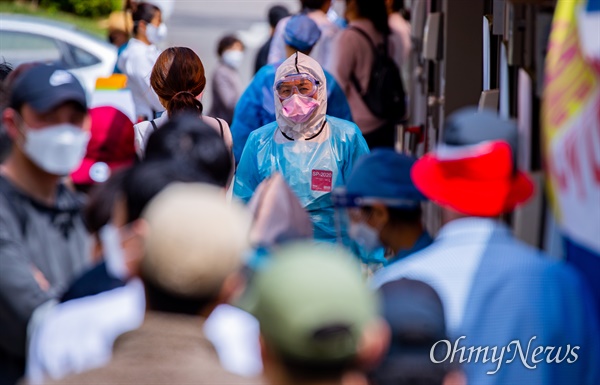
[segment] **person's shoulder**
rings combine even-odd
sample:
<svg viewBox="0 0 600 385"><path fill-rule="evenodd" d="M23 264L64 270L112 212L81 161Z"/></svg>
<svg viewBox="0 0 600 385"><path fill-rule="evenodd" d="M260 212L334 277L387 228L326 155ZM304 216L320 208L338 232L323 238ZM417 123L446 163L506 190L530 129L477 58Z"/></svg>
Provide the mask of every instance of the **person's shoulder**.
<svg viewBox="0 0 600 385"><path fill-rule="evenodd" d="M342 119L327 115L327 121L333 129L335 129L336 134L340 135L344 135L350 138L353 138L362 135L360 130L358 126L354 123L350 121Z"/></svg>
<svg viewBox="0 0 600 385"><path fill-rule="evenodd" d="M260 138L270 134L274 133L278 127L278 125L276 121L269 123L253 131L250 135L249 139L252 138Z"/></svg>
<svg viewBox="0 0 600 385"><path fill-rule="evenodd" d="M260 79L262 80L267 78L271 76L275 76L277 68L275 64L274 63L270 63L265 65L259 69L255 76L255 79Z"/></svg>

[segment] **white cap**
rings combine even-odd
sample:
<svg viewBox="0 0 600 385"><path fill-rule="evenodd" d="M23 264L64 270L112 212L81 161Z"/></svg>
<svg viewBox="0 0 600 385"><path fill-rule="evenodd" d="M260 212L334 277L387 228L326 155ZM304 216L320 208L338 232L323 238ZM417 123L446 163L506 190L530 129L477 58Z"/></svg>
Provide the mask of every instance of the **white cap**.
<svg viewBox="0 0 600 385"><path fill-rule="evenodd" d="M150 202L142 217L147 221L149 229L145 242L145 254L141 266L141 275L144 280L149 281L171 294L190 298L201 298L216 294L227 277L241 266L244 254L248 248L248 235L251 223L251 217L244 207L235 202L227 203L225 192L221 189L210 185L193 183L175 183L168 187Z"/></svg>

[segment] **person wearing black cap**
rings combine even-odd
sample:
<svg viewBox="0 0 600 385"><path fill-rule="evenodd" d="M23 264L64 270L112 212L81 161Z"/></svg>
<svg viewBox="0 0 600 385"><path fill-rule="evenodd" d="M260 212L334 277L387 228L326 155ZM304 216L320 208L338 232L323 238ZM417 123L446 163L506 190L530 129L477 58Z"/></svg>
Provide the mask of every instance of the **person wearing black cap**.
<svg viewBox="0 0 600 385"><path fill-rule="evenodd" d="M486 385L523 384L566 385L591 385L600 383L600 323L597 319L589 290L575 270L561 262L551 261L549 257L514 238L509 228L497 218L512 211L532 197L534 186L528 175L517 169L518 128L515 122L501 119L496 113L468 108L456 112L448 118L444 128L442 142L438 148L419 159L412 168L412 179L418 189L441 208L443 225L433 244L408 258L396 263L375 276L372 282L376 287L403 277L425 281L439 293L444 305L449 335L458 338L454 343L455 360L461 356L460 347L493 347L506 354L495 361L461 358L469 384ZM510 360L520 348L525 358Z"/></svg>
<svg viewBox="0 0 600 385"><path fill-rule="evenodd" d="M430 245L433 240L423 226L421 204L426 198L413 184L410 174L415 159L388 149L378 149L359 159L351 173L346 186L333 193L338 207L346 208L350 219L349 235L369 253L369 259L362 261L369 264L371 268L386 267ZM385 258L374 251L382 247L387 248L391 253Z"/></svg>
<svg viewBox="0 0 600 385"><path fill-rule="evenodd" d="M61 179L78 167L84 156L89 138L88 128L89 124L85 91L76 78L60 66L36 64L16 69L8 78L8 105L2 113L3 124L13 144L8 157L0 167L0 384L12 384L24 373L27 330L31 330L35 320L86 266L89 258L87 234L80 212L80 200L61 183Z"/></svg>
<svg viewBox="0 0 600 385"><path fill-rule="evenodd" d="M431 352L434 347L434 359L439 360L446 352L441 348L437 350L435 344L439 341L448 339L442 301L433 288L424 282L404 278L384 284L379 291L382 302L383 316L390 328L390 341L387 353L381 362L368 376L372 385L465 385L464 375L460 370L458 364L445 363L437 364L431 360Z"/></svg>

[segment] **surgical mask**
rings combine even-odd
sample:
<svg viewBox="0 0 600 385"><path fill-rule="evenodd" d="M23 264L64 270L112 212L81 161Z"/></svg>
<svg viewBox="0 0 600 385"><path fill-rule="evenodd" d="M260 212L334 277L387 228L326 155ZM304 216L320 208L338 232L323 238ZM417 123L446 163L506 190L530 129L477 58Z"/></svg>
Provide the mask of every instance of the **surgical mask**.
<svg viewBox="0 0 600 385"><path fill-rule="evenodd" d="M319 106L321 102L310 97L303 96L299 94L295 94L281 103L283 107L282 112L285 117L297 124L303 123L309 120L313 113Z"/></svg>
<svg viewBox="0 0 600 385"><path fill-rule="evenodd" d="M166 38L167 34L167 29L166 25L162 22L158 27L148 22L146 29L146 36L149 42L153 44L158 44Z"/></svg>
<svg viewBox="0 0 600 385"><path fill-rule="evenodd" d="M228 50L224 52L223 51L222 58L223 62L229 66L235 69L239 69L240 68L244 58L244 54L243 51L237 50Z"/></svg>
<svg viewBox="0 0 600 385"><path fill-rule="evenodd" d="M348 234L352 239L368 253L372 253L379 248L382 247L378 232L370 226L363 222L352 222L349 227Z"/></svg>
<svg viewBox="0 0 600 385"><path fill-rule="evenodd" d="M125 257L125 253L122 247L119 231L114 225L108 224L101 228L99 232L99 236L103 249L104 260L105 260L107 270L110 275L116 278L124 280L129 276L129 272L127 268Z"/></svg>
<svg viewBox="0 0 600 385"><path fill-rule="evenodd" d="M90 139L90 133L83 131L80 127L67 123L63 123L35 130L23 125L27 129L24 130L25 140L23 147L24 152L30 160L43 170L50 174L61 176L67 175L77 168L81 163L86 153L87 146Z"/></svg>

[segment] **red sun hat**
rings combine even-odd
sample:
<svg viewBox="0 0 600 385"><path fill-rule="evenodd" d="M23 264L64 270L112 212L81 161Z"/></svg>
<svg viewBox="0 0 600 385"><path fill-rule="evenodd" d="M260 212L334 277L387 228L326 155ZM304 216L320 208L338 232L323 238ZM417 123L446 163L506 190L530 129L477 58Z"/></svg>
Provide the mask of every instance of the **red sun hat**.
<svg viewBox="0 0 600 385"><path fill-rule="evenodd" d="M70 174L74 184L81 185L89 185L106 181L115 170L132 165L135 159L134 136L133 124L127 116L115 107L103 106L90 109L91 125L91 138L88 145L85 157L77 170Z"/></svg>
<svg viewBox="0 0 600 385"><path fill-rule="evenodd" d="M411 176L416 187L427 197L441 206L446 207L465 215L491 217L512 211L519 205L524 203L533 195L534 185L530 178L524 173L515 168L515 154L517 130L515 125L513 132L502 131L510 127L506 120L497 126L481 125L481 116L470 111L467 115L453 121L445 134L444 142L436 151L428 153L416 162L411 171ZM466 129L462 126L465 122L478 124L478 132L474 133L470 123ZM500 119L494 115L492 119ZM479 143L472 143L482 139Z"/></svg>

